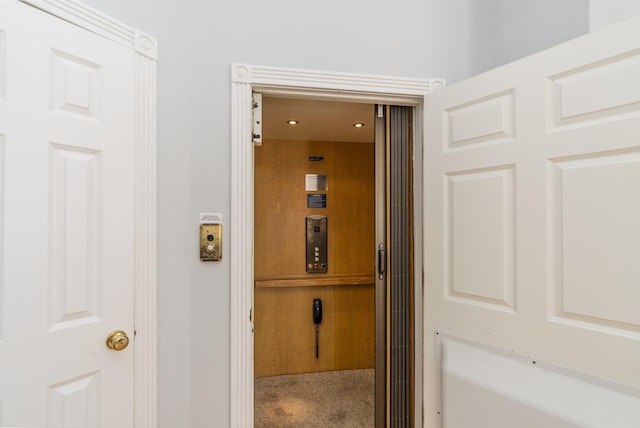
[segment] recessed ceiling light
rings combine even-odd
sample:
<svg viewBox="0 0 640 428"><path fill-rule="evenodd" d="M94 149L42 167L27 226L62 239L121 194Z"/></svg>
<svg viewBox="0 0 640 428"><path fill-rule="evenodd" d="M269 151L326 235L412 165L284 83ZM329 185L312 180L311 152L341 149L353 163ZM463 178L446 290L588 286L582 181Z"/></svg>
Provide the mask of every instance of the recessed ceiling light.
<svg viewBox="0 0 640 428"><path fill-rule="evenodd" d="M293 120L287 120L287 124L292 125L296 125L300 122L297 120L291 119Z"/></svg>
<svg viewBox="0 0 640 428"><path fill-rule="evenodd" d="M356 123L355 123L352 125L356 128L361 128L365 126L365 124L360 122Z"/></svg>

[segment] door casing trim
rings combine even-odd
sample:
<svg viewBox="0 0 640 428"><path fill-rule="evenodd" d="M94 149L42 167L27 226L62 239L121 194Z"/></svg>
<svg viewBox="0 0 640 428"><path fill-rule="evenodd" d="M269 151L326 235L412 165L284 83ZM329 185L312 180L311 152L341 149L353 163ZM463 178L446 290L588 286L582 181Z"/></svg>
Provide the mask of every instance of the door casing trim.
<svg viewBox="0 0 640 428"><path fill-rule="evenodd" d="M157 428L157 296L156 203L156 126L157 39L135 28L130 27L77 0L19 0L22 2L131 49L135 57L135 151L134 190L135 199L134 218L134 329L134 406L135 428Z"/></svg>
<svg viewBox="0 0 640 428"><path fill-rule="evenodd" d="M254 411L253 322L252 316L253 300L253 268L254 202L252 123L252 92L257 91L268 95L302 98L416 106L421 113L425 95L445 86L445 79L419 79L270 67L233 62L231 66L231 188L230 261L231 265L230 288L230 342L230 425L236 427L254 427ZM422 143L422 125L416 127L416 138ZM416 162L422 162L421 154L416 153ZM421 353L421 347L416 344L416 352Z"/></svg>

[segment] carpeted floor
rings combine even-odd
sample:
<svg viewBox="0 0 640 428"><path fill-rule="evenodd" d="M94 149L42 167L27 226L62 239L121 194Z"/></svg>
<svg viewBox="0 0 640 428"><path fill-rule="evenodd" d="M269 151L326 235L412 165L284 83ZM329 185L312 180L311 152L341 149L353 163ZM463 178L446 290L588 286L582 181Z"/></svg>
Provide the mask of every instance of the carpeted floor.
<svg viewBox="0 0 640 428"><path fill-rule="evenodd" d="M365 369L267 377L255 379L255 428L279 427L314 427L369 428L374 426L374 369Z"/></svg>

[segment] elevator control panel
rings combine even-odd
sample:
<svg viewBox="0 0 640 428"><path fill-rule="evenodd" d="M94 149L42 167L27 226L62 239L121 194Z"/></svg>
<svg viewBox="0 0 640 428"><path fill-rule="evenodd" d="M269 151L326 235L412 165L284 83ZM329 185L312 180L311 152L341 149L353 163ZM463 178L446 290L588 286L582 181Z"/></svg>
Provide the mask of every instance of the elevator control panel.
<svg viewBox="0 0 640 428"><path fill-rule="evenodd" d="M200 259L203 261L220 261L222 257L222 224L200 224Z"/></svg>
<svg viewBox="0 0 640 428"><path fill-rule="evenodd" d="M306 273L326 273L328 270L327 255L327 217L320 215L314 215L306 217Z"/></svg>

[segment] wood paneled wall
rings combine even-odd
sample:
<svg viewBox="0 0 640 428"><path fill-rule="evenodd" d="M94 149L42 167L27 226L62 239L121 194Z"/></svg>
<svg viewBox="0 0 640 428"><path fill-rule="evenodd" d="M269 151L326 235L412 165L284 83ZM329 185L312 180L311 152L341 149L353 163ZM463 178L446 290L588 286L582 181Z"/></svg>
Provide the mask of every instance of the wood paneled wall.
<svg viewBox="0 0 640 428"><path fill-rule="evenodd" d="M257 288L255 295L255 344L254 367L256 377L335 370L366 368L374 368L374 300L373 285L340 285L338 286L325 286L270 288ZM323 318L319 332L319 358L315 359L315 327L312 316L312 305L314 297L322 299L323 309Z"/></svg>
<svg viewBox="0 0 640 428"><path fill-rule="evenodd" d="M307 275L305 269L305 216L320 214L328 217L328 275L353 274L374 274L374 144L356 143L305 142L266 142L255 150L255 279L263 278ZM305 192L305 174L328 174L328 192ZM326 193L327 208L307 208L307 193ZM309 156L323 156L324 162L309 162Z"/></svg>
<svg viewBox="0 0 640 428"><path fill-rule="evenodd" d="M256 283L254 305L255 376L261 376L374 367L374 219L374 144L356 143L266 141L255 149L255 206L254 269ZM328 272L324 274L307 274L305 270L305 216L320 214L328 217ZM312 302L315 297L323 300L323 321L320 328L320 359L315 359L315 326L312 319ZM328 178L328 192L305 192L305 174L326 174ZM307 193L326 193L327 208L307 208ZM322 162L308 161L311 156L325 158Z"/></svg>

